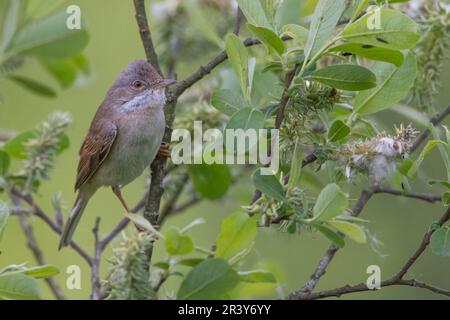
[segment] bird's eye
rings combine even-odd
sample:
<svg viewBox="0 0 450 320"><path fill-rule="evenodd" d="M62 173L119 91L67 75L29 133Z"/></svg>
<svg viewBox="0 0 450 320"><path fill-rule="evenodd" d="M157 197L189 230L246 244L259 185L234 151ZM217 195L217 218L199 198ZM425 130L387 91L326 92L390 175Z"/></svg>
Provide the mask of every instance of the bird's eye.
<svg viewBox="0 0 450 320"><path fill-rule="evenodd" d="M132 84L133 87L137 89L139 89L143 87L144 86L143 82L139 80L135 80Z"/></svg>

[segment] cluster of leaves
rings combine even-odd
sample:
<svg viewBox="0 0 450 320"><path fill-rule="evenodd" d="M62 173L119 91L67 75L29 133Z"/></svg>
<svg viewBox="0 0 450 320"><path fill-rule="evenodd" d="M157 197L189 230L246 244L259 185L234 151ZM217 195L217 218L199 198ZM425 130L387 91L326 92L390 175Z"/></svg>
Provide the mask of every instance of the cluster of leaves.
<svg viewBox="0 0 450 320"><path fill-rule="evenodd" d="M82 52L88 42L88 34L84 26L79 29L69 29L66 24L69 14L65 10L59 11L53 11L62 4L63 0L53 1L40 0L34 1L19 1L11 0L0 2L1 10L3 14L0 18L2 37L0 45L0 77L12 81L36 94L48 97L55 97L57 93L52 87L42 83L38 80L16 74L18 69L23 66L25 62L31 59L36 59L42 66L60 85L64 89L72 86L78 77L89 73L88 61Z"/></svg>
<svg viewBox="0 0 450 320"><path fill-rule="evenodd" d="M9 265L0 269L0 299L19 299L23 300L28 299L41 299L41 295L39 283L36 279L42 279L51 277L58 274L59 270L55 266L46 265L34 267L27 267L25 263L18 265ZM10 215L10 210L6 203L0 201L0 241Z"/></svg>
<svg viewBox="0 0 450 320"><path fill-rule="evenodd" d="M163 261L155 263L154 267L160 270L159 275L158 282L171 276L182 276L182 282L176 294L176 299L222 299L230 297L239 284L258 283L276 283L275 275L264 269L246 270L240 270L240 262L250 253L257 234L257 217L251 217L243 212L235 212L222 221L221 229L215 243L214 250L210 251L197 246L187 232L194 226L204 221L198 219L182 229L172 227L166 230L162 236L167 254L167 258Z"/></svg>

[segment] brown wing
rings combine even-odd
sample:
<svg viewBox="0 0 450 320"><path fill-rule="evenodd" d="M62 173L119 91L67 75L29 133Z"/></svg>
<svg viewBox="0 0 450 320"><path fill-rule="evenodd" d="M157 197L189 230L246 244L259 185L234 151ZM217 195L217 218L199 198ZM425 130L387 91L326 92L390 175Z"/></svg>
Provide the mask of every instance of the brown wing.
<svg viewBox="0 0 450 320"><path fill-rule="evenodd" d="M96 171L107 156L114 142L117 135L117 128L115 124L111 123L103 123L102 125L96 128L98 130L90 130L90 133L86 137L80 149L79 155L80 157L77 172L77 176L75 186L75 190L78 190L85 182L89 180Z"/></svg>

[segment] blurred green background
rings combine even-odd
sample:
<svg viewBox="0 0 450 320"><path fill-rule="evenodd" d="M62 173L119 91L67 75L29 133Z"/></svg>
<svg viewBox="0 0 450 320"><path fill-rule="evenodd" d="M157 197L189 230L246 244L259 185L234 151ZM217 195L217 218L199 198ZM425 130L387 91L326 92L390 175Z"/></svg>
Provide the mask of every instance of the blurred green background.
<svg viewBox="0 0 450 320"><path fill-rule="evenodd" d="M93 73L70 89L59 92L57 98L51 99L37 96L10 82L0 80L0 90L2 101L0 105L0 128L20 131L32 128L54 110L69 111L73 117L73 123L68 132L72 145L58 159L50 181L44 184L35 200L50 215L52 211L50 199L53 192L61 191L65 204L65 215L69 213L75 195L73 191L78 150L93 115L107 90L120 71L132 60L145 58L135 21L132 1L114 0L73 0L65 2L62 7L72 4L79 5L91 38L85 51ZM404 199L387 195L376 195L369 203L361 217L370 220L369 230L383 242L379 255L367 245L361 245L348 241L346 248L340 251L319 284L318 290L367 281L366 268L370 265L380 265L383 278L391 277L414 251L428 227L445 209L440 203L432 205L415 200ZM250 260L275 271L280 285L248 285L237 289L241 298L273 298L301 287L310 275L330 243L318 234L305 233L298 235L290 235L274 229L261 228ZM48 263L57 266L62 271L56 278L69 298L84 299L90 295L90 270L86 263L70 249L57 250L58 236L36 218L32 223ZM222 219L248 202L253 192L249 184L238 183L226 198L219 201L205 201L182 214L169 219L165 226L176 225L184 226L197 217L203 217L207 223L192 229L191 234L198 244L208 247L213 243L219 230ZM101 232L106 233L122 218L122 208L108 189L102 189L92 199L75 235L75 239L92 254L93 250L92 228L97 215L102 217ZM28 261L30 266L36 264L27 247L17 219L11 218L1 243L0 266ZM450 267L450 259L433 256L428 249L410 272L410 276L445 288L450 288L450 278L446 272ZM347 295L343 299L432 299L441 297L425 290L408 287L390 287L375 292ZM419 178L412 187L414 191L439 193L438 187L430 187L425 183L428 178L441 178L444 174L444 167L436 150L426 161ZM20 70L19 74L26 75L56 86L56 81L47 74L39 63L33 61ZM69 265L80 265L82 272L82 290L69 290L64 286L68 275L64 272ZM179 61L177 70L179 79L206 62L214 51L198 55L197 61L186 63ZM130 204L136 203L141 197L145 181L143 176L125 188L124 194ZM447 84L450 79L450 64L447 63L438 105L442 108L450 103L450 91ZM411 121L391 111L385 111L378 118L386 128L392 128L391 124ZM109 267L106 259L113 254L110 247L104 254L101 268L103 277L107 273ZM362 183L349 188L352 200L358 197ZM176 288L177 280L173 279L164 286L170 292ZM53 298L42 280L41 284L46 298ZM162 259L161 252L157 248L154 262ZM156 43L163 41L156 35Z"/></svg>

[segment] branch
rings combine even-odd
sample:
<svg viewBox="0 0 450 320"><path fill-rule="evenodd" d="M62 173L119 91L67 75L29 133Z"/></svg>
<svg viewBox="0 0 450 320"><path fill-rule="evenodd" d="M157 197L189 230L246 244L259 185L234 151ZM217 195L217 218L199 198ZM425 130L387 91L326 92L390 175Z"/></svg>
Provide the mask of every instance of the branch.
<svg viewBox="0 0 450 320"><path fill-rule="evenodd" d="M189 88L208 74L221 63L227 60L228 56L225 50L218 54L204 66L200 66L197 71L196 71L186 78L186 79L178 81L173 87L174 95L178 97L187 89ZM249 37L243 41L244 46L248 47L261 44L261 43L257 38ZM285 35L282 40L286 41L292 39Z"/></svg>
<svg viewBox="0 0 450 320"><path fill-rule="evenodd" d="M60 227L49 217L45 213L40 207L35 204L31 195L24 195L15 189L11 189L11 194L20 199L26 203L30 206L32 210L34 215L38 217L42 220L55 232L59 235L61 235L62 231ZM70 242L70 246L87 262L89 266L92 266L92 257L88 254L73 240Z"/></svg>
<svg viewBox="0 0 450 320"><path fill-rule="evenodd" d="M339 248L337 245L332 244L319 262L314 272L309 279L302 289L293 292L286 297L288 299L297 299L296 297L308 295L313 291L321 277L326 273L326 270L334 257ZM363 209L374 193L373 190L363 190L355 206L352 211L351 216L357 217L361 213Z"/></svg>
<svg viewBox="0 0 450 320"><path fill-rule="evenodd" d="M19 198L15 197L14 195L10 194L10 196L14 205L17 209L20 224L27 241L27 245L33 254L35 259L39 265L45 265L47 264L41 249L35 236L33 228L29 223L24 211L20 205ZM54 296L59 300L64 300L65 298L60 287L54 278L50 277L44 279Z"/></svg>
<svg viewBox="0 0 450 320"><path fill-rule="evenodd" d="M236 18L234 27L233 32L236 36L237 35L239 34L242 22L243 14L241 10L238 5L236 14Z"/></svg>
<svg viewBox="0 0 450 320"><path fill-rule="evenodd" d="M387 194L409 198L411 198L425 201L431 203L439 202L442 201L442 197L438 195L427 194L415 193L408 193L398 190L394 190L394 189L378 187L374 189L374 193L379 194L384 193L382 194Z"/></svg>
<svg viewBox="0 0 450 320"><path fill-rule="evenodd" d="M148 23L145 7L145 0L134 0L135 12L135 17L138 25L141 38L144 48L147 59L154 67L161 76L162 74L161 69L159 63L157 54L154 47L150 30Z"/></svg>
<svg viewBox="0 0 450 320"><path fill-rule="evenodd" d="M102 248L101 244L99 240L99 227L101 219L97 216L94 227L92 230L94 237L94 256L91 268L92 268L91 276L92 288L92 292L91 296L92 300L100 300L100 264L101 260Z"/></svg>
<svg viewBox="0 0 450 320"><path fill-rule="evenodd" d="M434 126L435 126L444 120L450 113L450 106L449 104L446 108L434 116L430 119L430 123ZM430 133L429 128L426 128L415 140L411 149L411 151L413 151L418 148L421 143L428 138L428 137Z"/></svg>
<svg viewBox="0 0 450 320"><path fill-rule="evenodd" d="M286 298L289 299L295 299L302 296L311 295L318 281L327 272L325 271L339 249L336 245L331 245L319 262L316 269L302 289L290 293ZM357 216L359 215L372 195L377 192L377 188L373 188L371 189L363 190L359 199L351 215ZM450 113L450 104L448 107L433 117L430 121L433 125L436 125L445 119ZM418 148L423 141L429 136L429 130L421 132L423 133L417 137L412 146L411 151L413 151ZM423 199L424 195L410 194L409 197ZM390 190L386 193L396 193L396 191Z"/></svg>
<svg viewBox="0 0 450 320"><path fill-rule="evenodd" d="M429 244L432 235L436 229L430 229L424 235L421 243L414 253L401 268L399 272L389 279L381 282L381 287L397 285L411 286L426 289L439 294L450 296L450 290L442 289L414 279L406 280L403 278L411 267L425 250ZM315 293L307 292L298 292L290 294L287 298L290 299L303 300L307 299L308 300L325 298L334 296L338 297L345 294L367 291L374 291L369 289L365 283L361 283L353 286L348 285L330 290L327 290ZM437 223L440 227L441 226L450 220L450 206L442 216Z"/></svg>

